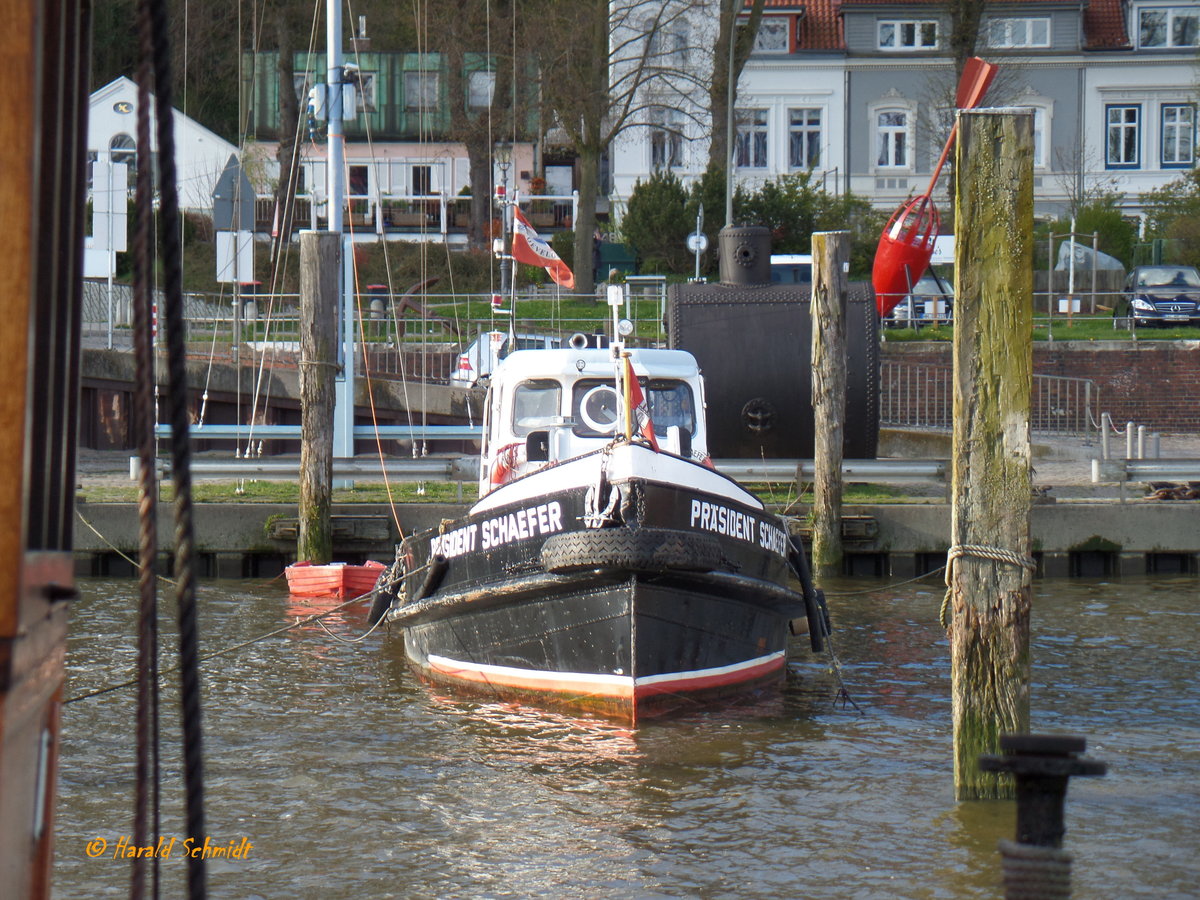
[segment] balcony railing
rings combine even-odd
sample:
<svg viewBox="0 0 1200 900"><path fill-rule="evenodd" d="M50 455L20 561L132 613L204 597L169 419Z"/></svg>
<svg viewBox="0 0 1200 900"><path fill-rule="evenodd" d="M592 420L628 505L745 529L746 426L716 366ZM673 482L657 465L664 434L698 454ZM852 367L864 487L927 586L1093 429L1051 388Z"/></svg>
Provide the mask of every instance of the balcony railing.
<svg viewBox="0 0 1200 900"><path fill-rule="evenodd" d="M356 235L395 236L404 235L447 236L465 233L469 225L470 197L453 197L442 194L401 194L388 193L376 195L349 195L343 218L343 230ZM572 228L578 213L578 192L567 195L537 195L521 198L520 206L535 229L548 232ZM296 196L291 225L293 234L304 229L326 228L327 204L311 194ZM282 218L278 213L273 195L259 195L255 203L255 230L259 233L277 234Z"/></svg>

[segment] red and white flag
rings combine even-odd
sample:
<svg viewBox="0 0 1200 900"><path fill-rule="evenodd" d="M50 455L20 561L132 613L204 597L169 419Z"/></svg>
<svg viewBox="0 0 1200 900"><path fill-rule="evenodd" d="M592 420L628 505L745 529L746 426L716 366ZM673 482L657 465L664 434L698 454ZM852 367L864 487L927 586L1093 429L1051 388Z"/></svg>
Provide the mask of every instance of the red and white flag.
<svg viewBox="0 0 1200 900"><path fill-rule="evenodd" d="M519 208L514 207L514 229L511 252L514 259L522 263L547 269L552 280L557 284L569 290L574 290L575 282L573 273L552 248L549 243L542 239L521 212Z"/></svg>
<svg viewBox="0 0 1200 900"><path fill-rule="evenodd" d="M660 451L649 412L648 404L637 377L634 372L630 359L625 357L625 377L629 385L630 407L630 412L638 427L638 431L649 443L655 453Z"/></svg>

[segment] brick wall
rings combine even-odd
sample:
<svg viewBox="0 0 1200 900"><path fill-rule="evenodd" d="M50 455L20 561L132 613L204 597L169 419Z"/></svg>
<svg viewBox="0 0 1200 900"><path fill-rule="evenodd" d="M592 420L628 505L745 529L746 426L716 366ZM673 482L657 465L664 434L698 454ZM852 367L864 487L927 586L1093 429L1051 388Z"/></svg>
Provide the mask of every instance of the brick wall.
<svg viewBox="0 0 1200 900"><path fill-rule="evenodd" d="M1168 433L1200 433L1200 341L1108 341L1104 342L1035 342L1033 352L1033 370L1035 374L1065 376L1088 379L1098 385L1101 399L1099 412L1109 412L1117 425L1129 421ZM883 342L881 360L952 366L951 344L947 342ZM890 386L885 382L880 389L886 393Z"/></svg>

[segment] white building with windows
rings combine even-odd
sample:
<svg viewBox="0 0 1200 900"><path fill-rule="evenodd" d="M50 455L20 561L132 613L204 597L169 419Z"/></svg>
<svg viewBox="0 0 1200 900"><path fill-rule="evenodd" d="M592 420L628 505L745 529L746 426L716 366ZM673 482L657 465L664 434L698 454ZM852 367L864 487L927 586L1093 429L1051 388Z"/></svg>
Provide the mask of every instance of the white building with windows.
<svg viewBox="0 0 1200 900"><path fill-rule="evenodd" d="M949 48L950 21L940 0L768 0L756 47L739 81L733 154L736 180L747 185L790 173L809 170L831 191L851 190L885 209L925 190L953 119L954 70ZM1001 67L987 103L1027 107L1034 116L1035 214L1060 215L1073 198L1103 192L1121 192L1128 213L1138 214L1143 192L1164 186L1195 165L1200 0L994 0L988 4L976 53ZM687 181L700 175L707 160L709 124L704 110L695 104L651 110L643 125L629 129L612 150L612 180L615 199L625 199L637 181L667 167ZM684 39L699 79L706 79L715 37L715 1L693 14Z"/></svg>
<svg viewBox="0 0 1200 900"><path fill-rule="evenodd" d="M138 87L129 78L120 77L92 93L90 100L87 141L89 193L97 188L97 168L103 169L108 161L128 164L129 189L133 188L136 165L136 142ZM175 109L173 117L179 203L180 209L211 211L213 190L231 155L237 154L237 147ZM155 120L151 115L151 151L155 159L158 151Z"/></svg>

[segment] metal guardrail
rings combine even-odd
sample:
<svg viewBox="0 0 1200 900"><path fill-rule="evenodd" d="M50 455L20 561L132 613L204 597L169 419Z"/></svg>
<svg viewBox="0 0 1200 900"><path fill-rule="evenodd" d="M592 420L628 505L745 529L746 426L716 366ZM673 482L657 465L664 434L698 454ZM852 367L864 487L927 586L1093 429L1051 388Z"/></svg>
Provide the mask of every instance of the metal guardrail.
<svg viewBox="0 0 1200 900"><path fill-rule="evenodd" d="M406 425L386 426L358 425L352 430L355 439L373 439L377 436L389 440L479 440L482 434L482 426L442 425ZM243 439L266 440L299 440L301 435L301 425L260 425L204 424L189 428L189 436L195 440L238 440ZM172 431L170 424L160 424L155 427L155 437L160 438L170 438Z"/></svg>
<svg viewBox="0 0 1200 900"><path fill-rule="evenodd" d="M333 459L334 478L380 478L386 473L389 480L414 482L427 481L467 482L477 480L479 475L479 458L475 456L443 456L379 460L375 458ZM946 460L844 460L842 470L844 480L858 482L945 482L948 469ZM193 460L191 470L193 477L211 479L296 480L299 470L299 459L243 459ZM713 461L717 470L741 482L772 482L811 481L814 473L813 460L754 460L722 459ZM137 480L139 462L138 457L130 457L130 478ZM158 460L159 470L167 471L166 461Z"/></svg>
<svg viewBox="0 0 1200 900"><path fill-rule="evenodd" d="M883 460L843 460L842 469L843 480L858 482L882 481L889 482L945 482L949 461L933 459L922 460L914 459ZM813 460L754 460L718 459L713 461L717 470L739 481L748 482L787 480L812 481L815 470Z"/></svg>
<svg viewBox="0 0 1200 900"><path fill-rule="evenodd" d="M1173 458L1169 459L1092 459L1092 483L1118 483L1159 481L1172 482L1200 482L1200 458Z"/></svg>

